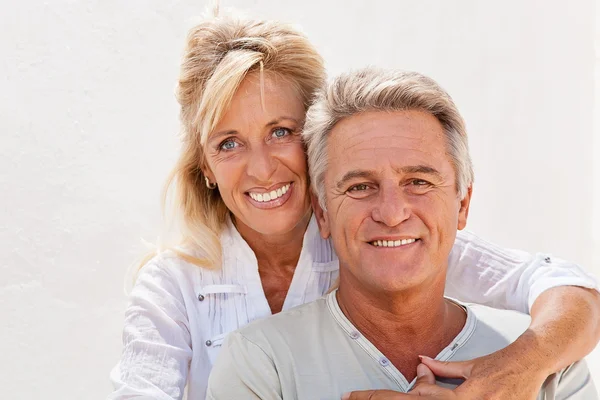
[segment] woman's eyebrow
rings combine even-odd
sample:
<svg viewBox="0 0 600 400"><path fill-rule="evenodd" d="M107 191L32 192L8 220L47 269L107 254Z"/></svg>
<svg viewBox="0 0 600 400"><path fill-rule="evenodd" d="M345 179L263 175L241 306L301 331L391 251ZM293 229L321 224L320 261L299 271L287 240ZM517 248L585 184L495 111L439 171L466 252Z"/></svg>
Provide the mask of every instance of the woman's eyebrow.
<svg viewBox="0 0 600 400"><path fill-rule="evenodd" d="M209 137L208 141L211 142L217 139L219 139L223 137L237 135L238 133L238 131L234 130L223 130L225 131L220 131L213 134Z"/></svg>
<svg viewBox="0 0 600 400"><path fill-rule="evenodd" d="M266 124L267 127L279 124L280 123L285 120L288 120L295 123L299 125L300 123L298 120L292 117L287 116L283 116L272 120Z"/></svg>

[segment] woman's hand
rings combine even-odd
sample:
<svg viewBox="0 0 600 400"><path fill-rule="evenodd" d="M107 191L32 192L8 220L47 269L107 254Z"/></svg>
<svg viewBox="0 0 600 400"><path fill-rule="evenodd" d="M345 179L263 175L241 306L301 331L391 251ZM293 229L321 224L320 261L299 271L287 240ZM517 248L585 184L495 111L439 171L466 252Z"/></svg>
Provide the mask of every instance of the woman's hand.
<svg viewBox="0 0 600 400"><path fill-rule="evenodd" d="M524 350L519 355L519 345L514 348L509 347L486 356L463 362L443 362L423 357L422 361L437 377L462 378L466 381L452 391L454 397L445 397L449 395L433 397L428 392L425 398L448 399L452 398L470 400L480 399L491 400L535 400L545 379L553 372L541 369L534 370L529 366L536 365L530 362L530 350Z"/></svg>
<svg viewBox="0 0 600 400"><path fill-rule="evenodd" d="M528 341L525 337L506 348L486 356L463 362L443 362L434 360L427 357L422 357L422 362L417 369L417 380L415 385L409 393L403 393L386 390L373 390L353 392L342 399L349 400L415 400L415 397L424 399L437 400L535 400L543 382L552 372L546 369L532 369L532 360L536 359L534 346L523 348ZM439 377L454 378L462 378L466 381L453 390L443 388L435 384L434 374Z"/></svg>
<svg viewBox="0 0 600 400"><path fill-rule="evenodd" d="M435 377L432 371L424 364L420 364L417 368L417 380L411 392L407 393L402 393L389 390L375 390L357 391L345 394L341 400L401 400L406 399L411 400L416 400L416 398L433 399L458 400L459 398L456 393L451 390L440 387L435 384Z"/></svg>

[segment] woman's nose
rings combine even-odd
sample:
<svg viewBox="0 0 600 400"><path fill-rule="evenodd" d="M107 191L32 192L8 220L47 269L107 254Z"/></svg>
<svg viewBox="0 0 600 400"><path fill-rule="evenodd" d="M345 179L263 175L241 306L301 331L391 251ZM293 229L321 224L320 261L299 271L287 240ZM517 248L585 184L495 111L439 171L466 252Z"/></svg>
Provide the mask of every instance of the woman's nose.
<svg viewBox="0 0 600 400"><path fill-rule="evenodd" d="M264 182L268 182L275 171L276 170L277 162L274 156L269 151L268 147L265 145L260 145L260 146L253 148L248 159L247 170L248 175L255 178L259 181Z"/></svg>

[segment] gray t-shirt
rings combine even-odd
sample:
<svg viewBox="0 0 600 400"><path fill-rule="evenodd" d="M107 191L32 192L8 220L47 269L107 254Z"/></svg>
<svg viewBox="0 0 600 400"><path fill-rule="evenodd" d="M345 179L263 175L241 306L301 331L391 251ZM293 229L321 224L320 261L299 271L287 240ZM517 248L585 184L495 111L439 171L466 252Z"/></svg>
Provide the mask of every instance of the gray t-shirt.
<svg viewBox="0 0 600 400"><path fill-rule="evenodd" d="M370 342L358 331L342 312L334 292L313 302L250 324L229 335L226 340L209 378L207 399L224 400L238 399L339 400L343 394L354 390L385 389L408 392L415 383L407 381L395 366ZM467 312L467 318L464 328L450 344L437 355L436 359L446 361L463 361L487 355L505 347L519 337L529 327L530 317L517 312L495 309L483 306L461 304ZM585 362L581 361L549 377L544 384L538 398L548 400L554 399L585 400L599 399ZM460 381L437 381L440 386L454 388Z"/></svg>

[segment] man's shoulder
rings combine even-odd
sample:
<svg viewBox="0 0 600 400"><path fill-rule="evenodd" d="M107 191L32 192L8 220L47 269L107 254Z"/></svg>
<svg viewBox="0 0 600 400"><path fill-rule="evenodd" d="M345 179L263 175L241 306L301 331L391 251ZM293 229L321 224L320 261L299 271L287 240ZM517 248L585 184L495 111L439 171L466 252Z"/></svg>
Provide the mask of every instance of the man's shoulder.
<svg viewBox="0 0 600 400"><path fill-rule="evenodd" d="M265 342L276 344L280 339L292 344L294 335L305 338L311 334L310 330L322 328L324 322L329 324L330 315L328 309L326 297L322 297L312 302L298 306L260 320L254 321L242 327L236 331L237 335L257 344Z"/></svg>

